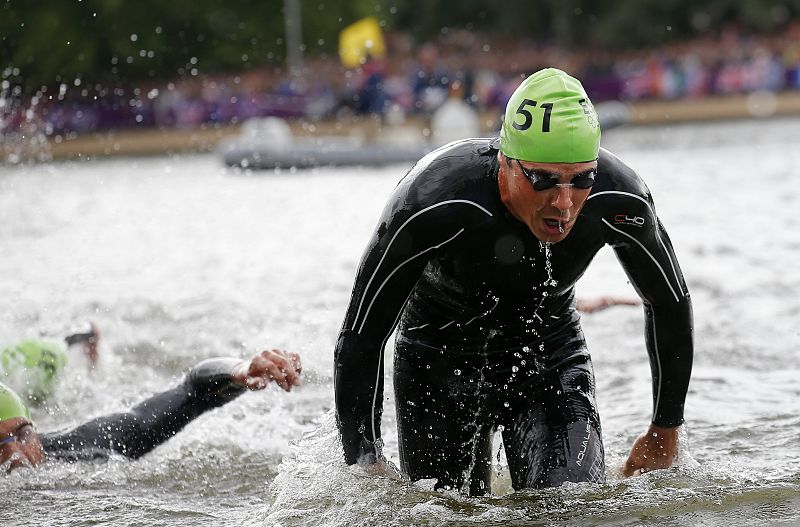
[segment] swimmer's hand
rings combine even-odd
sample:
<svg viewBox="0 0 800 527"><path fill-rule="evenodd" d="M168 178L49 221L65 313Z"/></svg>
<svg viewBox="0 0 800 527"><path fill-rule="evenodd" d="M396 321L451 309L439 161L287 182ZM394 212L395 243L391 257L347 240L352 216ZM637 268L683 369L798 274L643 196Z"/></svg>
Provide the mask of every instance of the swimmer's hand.
<svg viewBox="0 0 800 527"><path fill-rule="evenodd" d="M403 479L398 469L390 462L381 456L376 462L367 464L359 464L368 475L379 476L394 479Z"/></svg>
<svg viewBox="0 0 800 527"><path fill-rule="evenodd" d="M636 306L641 303L635 299L605 296L591 299L578 299L576 303L576 310L589 314L604 310L610 307L618 305Z"/></svg>
<svg viewBox="0 0 800 527"><path fill-rule="evenodd" d="M299 355L276 349L263 351L248 361L243 361L234 366L231 376L233 382L251 390L257 390L264 389L272 380L286 391L290 391L293 386L299 386L302 369Z"/></svg>
<svg viewBox="0 0 800 527"><path fill-rule="evenodd" d="M649 471L671 467L678 454L678 440L680 427L665 428L656 426L651 424L648 430L635 441L630 454L623 468L623 476L628 477L638 475Z"/></svg>
<svg viewBox="0 0 800 527"><path fill-rule="evenodd" d="M379 439L375 444L362 436L360 447L360 451L356 463L367 475L385 477L393 479L403 479L399 469L382 454L382 440Z"/></svg>
<svg viewBox="0 0 800 527"><path fill-rule="evenodd" d="M90 321L86 330L82 332L78 331L65 337L65 342L70 346L81 344L83 353L88 359L90 371L96 369L98 365L99 353L98 349L100 338L100 333L95 323Z"/></svg>

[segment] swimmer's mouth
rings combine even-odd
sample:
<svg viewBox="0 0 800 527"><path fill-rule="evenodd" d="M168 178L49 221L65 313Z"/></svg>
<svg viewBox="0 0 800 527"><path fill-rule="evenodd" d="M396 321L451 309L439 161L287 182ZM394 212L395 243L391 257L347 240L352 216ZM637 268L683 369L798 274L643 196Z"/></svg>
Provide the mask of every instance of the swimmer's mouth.
<svg viewBox="0 0 800 527"><path fill-rule="evenodd" d="M545 224L549 227L550 227L558 229L559 227L564 228L570 223L559 220L553 219L544 219Z"/></svg>

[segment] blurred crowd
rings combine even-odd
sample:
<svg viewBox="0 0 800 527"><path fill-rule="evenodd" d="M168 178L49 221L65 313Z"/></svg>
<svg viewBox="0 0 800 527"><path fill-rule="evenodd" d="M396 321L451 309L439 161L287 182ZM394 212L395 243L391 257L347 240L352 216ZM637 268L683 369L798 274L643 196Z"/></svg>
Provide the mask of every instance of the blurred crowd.
<svg viewBox="0 0 800 527"><path fill-rule="evenodd" d="M354 115L429 115L447 99L450 86L457 80L465 101L480 111L501 112L514 89L525 75L546 66L560 67L581 79L593 101L696 98L761 91L800 90L800 22L796 22L777 35L753 35L728 27L716 35L684 40L651 49L616 51L593 49L567 51L552 45L500 38L486 38L462 30L444 34L439 41L416 46L407 34L386 34L388 55L380 59L366 57L360 68L346 70L334 56L307 59L303 68L293 72L283 68L253 70L236 75L197 75L166 83L128 88L80 85L80 81L60 87L57 93L44 91L29 104L12 105L14 85L5 79L0 92L0 130L16 130L35 117L50 134L79 133L115 128L148 127L179 128L234 124L251 117L270 116L322 119Z"/></svg>

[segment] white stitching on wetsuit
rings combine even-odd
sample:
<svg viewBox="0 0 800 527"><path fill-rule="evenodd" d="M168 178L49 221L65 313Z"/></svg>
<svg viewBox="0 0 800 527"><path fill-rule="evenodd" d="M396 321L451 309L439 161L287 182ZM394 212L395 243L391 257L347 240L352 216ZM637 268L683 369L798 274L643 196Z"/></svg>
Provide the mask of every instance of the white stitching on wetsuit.
<svg viewBox="0 0 800 527"><path fill-rule="evenodd" d="M428 248L407 259L397 266L384 280L376 292L366 310L361 325L358 330L358 334L360 334L363 328L369 313L380 292L389 280L402 266L428 251L436 249L453 240L466 230L462 227L456 234L437 245Z"/></svg>
<svg viewBox="0 0 800 527"><path fill-rule="evenodd" d="M661 272L661 273L674 297L676 302L680 302L679 297L670 283L668 278L665 272L654 256L646 249L644 245L635 238L629 234L623 231L612 226L606 219L602 219L603 223L613 230L622 234L628 237L638 244L653 261Z"/></svg>
<svg viewBox="0 0 800 527"><path fill-rule="evenodd" d="M500 301L499 297L498 299L497 297L495 304L488 310L480 315L477 315L465 323L464 326L468 325L472 322L478 318L485 316L486 316L490 313L496 308Z"/></svg>
<svg viewBox="0 0 800 527"><path fill-rule="evenodd" d="M645 203L650 208L650 203L642 197L635 194L622 191L602 191L591 195L586 199L588 200L598 196L610 194L615 194L626 195L637 199Z"/></svg>
<svg viewBox="0 0 800 527"><path fill-rule="evenodd" d="M658 346L655 324L653 324L653 336L654 348L658 373L658 381L657 390L652 419L655 420L660 402L662 383L662 371ZM637 242L656 264L667 282L677 302L679 302L678 296L670 284L665 272L658 262L641 243L632 236L620 230L615 228L607 221L604 218L602 221L612 229L623 234ZM634 194L620 191L605 191L589 196L588 200L599 195L608 194L616 194L630 196L644 202L652 212L651 204L641 197ZM680 287L680 281L672 260L661 238L657 236L658 240L667 256L677 283Z"/></svg>
<svg viewBox="0 0 800 527"><path fill-rule="evenodd" d="M465 200L447 200L442 202L437 203L419 211L406 220L395 233L386 248L381 258L364 290L364 295L361 300L354 320L353 329L356 327L364 300L371 284L378 272L384 260L389 253L389 249L402 229L408 225L412 220L423 213L440 206L452 203L464 203L472 205L478 208L491 217L492 213L480 205L471 201Z"/></svg>
<svg viewBox="0 0 800 527"><path fill-rule="evenodd" d="M379 352L373 397L371 415L372 438L375 442L377 437L375 423L375 411L379 381L379 377L381 373L381 365L384 356L383 352L386 342L391 334L403 311L403 308L413 292L413 290L411 291L403 303L389 331L382 341L380 348L381 352Z"/></svg>
<svg viewBox="0 0 800 527"><path fill-rule="evenodd" d="M654 421L657 415L660 402L662 375L661 365L660 358L660 354L658 350L658 341L656 331L656 326L654 322L652 325L653 335L653 339L655 350L655 355L657 360L658 376L658 384L656 398L653 411L652 421Z"/></svg>

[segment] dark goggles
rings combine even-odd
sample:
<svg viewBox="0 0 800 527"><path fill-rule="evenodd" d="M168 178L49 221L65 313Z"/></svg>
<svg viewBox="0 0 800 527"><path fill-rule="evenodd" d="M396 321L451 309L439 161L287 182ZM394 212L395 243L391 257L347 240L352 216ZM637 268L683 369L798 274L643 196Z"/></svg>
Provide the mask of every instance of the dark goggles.
<svg viewBox="0 0 800 527"><path fill-rule="evenodd" d="M23 422L14 430L10 432L4 438L0 439L0 445L15 442L25 442L29 439L30 435L33 431L33 425L29 422Z"/></svg>
<svg viewBox="0 0 800 527"><path fill-rule="evenodd" d="M525 176L531 183L535 191L543 191L551 189L555 187L573 187L579 189L588 189L592 187L594 183L595 170L580 174L573 178L569 184L558 184L558 178L550 175L543 175L538 173L534 170L525 168L517 158L516 160L519 167Z"/></svg>

